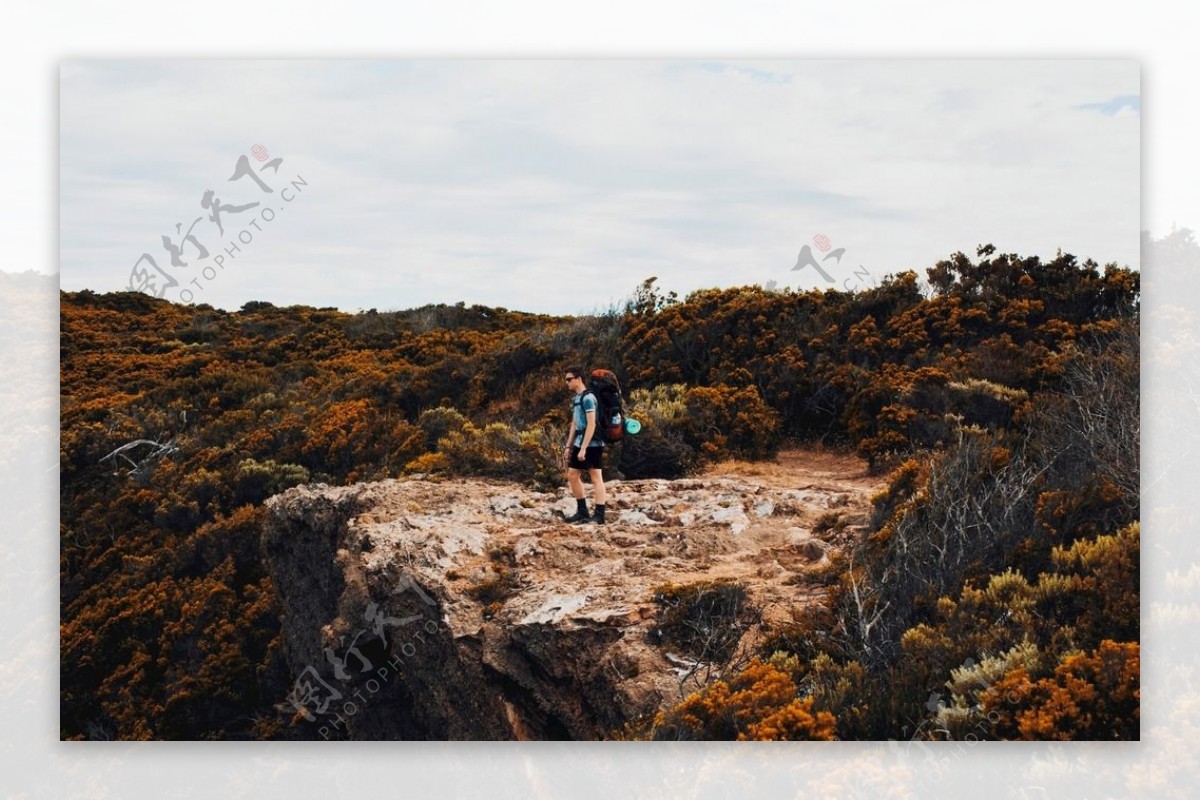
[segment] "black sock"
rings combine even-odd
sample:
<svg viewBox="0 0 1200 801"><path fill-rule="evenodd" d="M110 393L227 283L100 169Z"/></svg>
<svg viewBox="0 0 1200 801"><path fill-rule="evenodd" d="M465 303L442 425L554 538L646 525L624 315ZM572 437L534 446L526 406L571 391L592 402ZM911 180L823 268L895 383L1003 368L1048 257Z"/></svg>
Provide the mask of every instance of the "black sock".
<svg viewBox="0 0 1200 801"><path fill-rule="evenodd" d="M597 504L596 503L594 513L596 517L603 518L605 511L605 504Z"/></svg>
<svg viewBox="0 0 1200 801"><path fill-rule="evenodd" d="M577 503L577 511L581 514L587 514L587 507L585 499L576 499Z"/></svg>

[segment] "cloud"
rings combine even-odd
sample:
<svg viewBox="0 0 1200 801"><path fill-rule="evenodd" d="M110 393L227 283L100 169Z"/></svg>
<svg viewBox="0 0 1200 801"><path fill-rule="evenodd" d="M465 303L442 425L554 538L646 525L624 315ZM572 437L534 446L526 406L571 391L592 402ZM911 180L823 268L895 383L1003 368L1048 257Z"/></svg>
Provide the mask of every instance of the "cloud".
<svg viewBox="0 0 1200 801"><path fill-rule="evenodd" d="M1106 101L1081 104L1074 107L1078 109L1096 111L1107 116L1114 116L1127 112L1140 115L1140 95L1122 95L1113 97Z"/></svg>
<svg viewBox="0 0 1200 801"><path fill-rule="evenodd" d="M272 202L277 216L195 300L233 309L250 300L381 309L460 300L544 312L586 312L657 274L663 287L680 291L786 279L799 247L821 231L847 250L846 263L884 273L929 266L953 252L993 240L1001 249L1052 256L1058 247L1103 261L1136 262L1138 250L1138 120L1074 113L1093 97L1135 97L1139 75L1134 62L1012 61L528 61L72 61L61 69L61 282L65 289L122 290L135 259L158 248L161 236L205 213L198 201L211 188L227 203ZM244 179L229 184L235 161L257 143L283 159L278 176L263 174L276 187L300 175L309 185L288 205ZM213 226L206 244L215 254L240 228L220 239Z"/></svg>

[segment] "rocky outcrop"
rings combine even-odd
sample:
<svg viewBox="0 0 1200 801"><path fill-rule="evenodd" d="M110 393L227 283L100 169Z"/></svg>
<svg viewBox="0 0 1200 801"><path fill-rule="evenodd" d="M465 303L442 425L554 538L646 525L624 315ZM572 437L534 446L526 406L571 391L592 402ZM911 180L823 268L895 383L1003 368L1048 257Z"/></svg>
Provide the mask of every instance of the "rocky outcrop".
<svg viewBox="0 0 1200 801"><path fill-rule="evenodd" d="M753 638L761 626L785 620L818 591L810 577L840 544L829 530L819 538L811 533L822 514L840 510L844 522L861 518L867 490L864 486L774 486L741 477L611 482L608 525L570 525L561 520L575 508L567 492L537 493L509 483L481 480L431 480L418 477L345 487L301 486L270 499L263 548L282 608L286 655L296 681L286 706L294 710L297 736L333 739L600 739L682 697L696 660L660 644L655 587L726 577L743 585L762 620L744 633Z"/></svg>

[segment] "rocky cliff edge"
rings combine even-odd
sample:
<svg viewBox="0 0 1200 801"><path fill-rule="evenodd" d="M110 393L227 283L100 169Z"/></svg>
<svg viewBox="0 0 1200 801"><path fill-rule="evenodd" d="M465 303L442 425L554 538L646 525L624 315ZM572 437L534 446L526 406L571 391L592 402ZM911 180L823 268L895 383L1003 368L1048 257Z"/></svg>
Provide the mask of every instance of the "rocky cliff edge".
<svg viewBox="0 0 1200 801"><path fill-rule="evenodd" d="M744 604L756 613L733 620L731 642L743 650L819 596L818 576L833 554L861 530L873 483L853 460L824 460L829 470L811 469L796 455L757 475L711 475L698 479L609 482L608 525L564 523L576 506L565 489L541 493L502 481L413 477L337 488L319 484L296 487L270 499L263 548L282 608L286 656L296 680L282 707L295 712L295 736L319 739L600 739L684 697L715 667L664 638L658 591L665 586L725 580L744 589Z"/></svg>

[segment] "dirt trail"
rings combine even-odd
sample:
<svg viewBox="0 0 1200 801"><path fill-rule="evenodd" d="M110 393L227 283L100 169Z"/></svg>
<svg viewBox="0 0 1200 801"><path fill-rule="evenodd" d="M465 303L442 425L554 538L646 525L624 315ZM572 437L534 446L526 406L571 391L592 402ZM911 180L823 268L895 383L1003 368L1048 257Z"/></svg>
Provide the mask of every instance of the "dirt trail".
<svg viewBox="0 0 1200 801"><path fill-rule="evenodd" d="M608 525L571 526L550 517L575 511L566 489L525 497L499 495L473 516L463 507L482 506L478 491L456 495L455 504L488 532L490 545L479 556L455 561L452 582L464 592L486 575L496 550L514 549L522 582L530 586L568 583L585 574L616 599L647 602L655 585L727 578L746 583L753 600L765 608L768 619L781 620L819 591L820 582L808 578L826 567L833 550L845 547L867 523L870 496L883 485L880 478L867 475L866 463L853 456L822 451L794 450L782 453L775 462L724 462L694 478L678 480L634 480L609 482ZM418 502L435 506L437 489Z"/></svg>
<svg viewBox="0 0 1200 801"><path fill-rule="evenodd" d="M725 461L712 466L704 475L736 475L758 480L771 486L801 488L814 485L826 489L849 492L874 491L882 487L884 479L869 474L865 461L851 454L815 449L794 449L781 452L773 462Z"/></svg>

